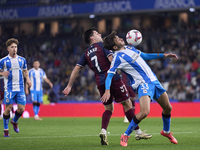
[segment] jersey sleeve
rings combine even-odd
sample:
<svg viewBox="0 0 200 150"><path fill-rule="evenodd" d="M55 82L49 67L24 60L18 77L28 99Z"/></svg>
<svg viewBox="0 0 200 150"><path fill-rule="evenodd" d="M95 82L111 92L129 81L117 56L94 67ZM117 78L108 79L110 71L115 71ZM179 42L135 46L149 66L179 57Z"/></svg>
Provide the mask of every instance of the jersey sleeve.
<svg viewBox="0 0 200 150"><path fill-rule="evenodd" d="M31 70L29 70L29 78L31 78Z"/></svg>
<svg viewBox="0 0 200 150"><path fill-rule="evenodd" d="M87 63L87 61L85 57L85 54L83 54L81 58L77 64L77 65L82 67L86 65Z"/></svg>
<svg viewBox="0 0 200 150"><path fill-rule="evenodd" d="M4 64L2 59L0 59L0 70L3 70L3 64Z"/></svg>
<svg viewBox="0 0 200 150"><path fill-rule="evenodd" d="M44 70L42 70L43 72L43 79L47 78L46 73L45 74Z"/></svg>
<svg viewBox="0 0 200 150"><path fill-rule="evenodd" d="M110 50L103 48L102 49L106 57L110 57L108 56L113 55L113 52Z"/></svg>
<svg viewBox="0 0 200 150"><path fill-rule="evenodd" d="M117 55L115 55L115 56L112 62L111 61L111 66L107 73L111 73L115 74L117 70L118 69L122 68L122 64L119 56Z"/></svg>
<svg viewBox="0 0 200 150"><path fill-rule="evenodd" d="M156 54L155 53L149 54L141 52L141 57L145 60L150 60L159 58L163 58L164 56L165 55L160 53Z"/></svg>
<svg viewBox="0 0 200 150"><path fill-rule="evenodd" d="M105 89L108 90L110 89L112 79L114 75L115 74L109 73L108 73L105 83Z"/></svg>
<svg viewBox="0 0 200 150"><path fill-rule="evenodd" d="M22 67L25 71L27 68L27 63L25 58L24 60L23 67Z"/></svg>

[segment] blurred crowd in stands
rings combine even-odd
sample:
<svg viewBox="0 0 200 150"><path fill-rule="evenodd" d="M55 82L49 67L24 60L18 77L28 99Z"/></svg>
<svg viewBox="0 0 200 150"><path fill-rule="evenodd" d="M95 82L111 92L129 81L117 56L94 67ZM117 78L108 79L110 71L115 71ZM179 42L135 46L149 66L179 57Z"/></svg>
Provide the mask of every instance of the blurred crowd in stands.
<svg viewBox="0 0 200 150"><path fill-rule="evenodd" d="M3 34L0 39L0 50L1 48L0 59L8 54L4 43L8 38L14 37L18 39L20 43L18 47L18 54L25 57L27 60L29 70L30 69L34 60L39 60L49 79L54 85L53 90L49 89L48 85L44 84L44 92L47 94L51 94L55 96L54 100L56 99L60 101L68 100L69 101L74 99L79 101L90 100L99 100L99 94L96 88L93 72L88 67L84 67L81 71L73 86L71 94L65 98L61 91L66 87L72 70L87 47L87 46L82 39L83 28L81 26L77 26L66 33L59 34L53 37L48 33L44 32L38 36L36 35L26 35L22 32L15 35ZM150 66L167 91L170 99L172 100L185 101L191 101L195 99L200 99L200 22L196 21L191 23L191 22L187 24L183 22L167 27L161 27L157 26L149 28L141 28L139 29L143 35L143 42L136 48L146 53L168 53L172 52L177 54L179 58L178 60L166 59L159 59L147 61ZM126 33L134 27L129 27L129 28L121 26L117 31L120 37L125 37ZM108 32L101 36L103 37L112 31L107 31Z"/></svg>

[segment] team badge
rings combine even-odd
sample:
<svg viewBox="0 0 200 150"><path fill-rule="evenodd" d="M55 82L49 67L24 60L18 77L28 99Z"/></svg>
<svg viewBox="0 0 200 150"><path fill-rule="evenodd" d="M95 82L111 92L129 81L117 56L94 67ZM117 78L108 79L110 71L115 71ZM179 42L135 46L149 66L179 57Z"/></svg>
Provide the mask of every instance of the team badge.
<svg viewBox="0 0 200 150"><path fill-rule="evenodd" d="M19 59L18 59L20 63L21 61L20 57Z"/></svg>
<svg viewBox="0 0 200 150"><path fill-rule="evenodd" d="M147 93L147 90L145 89L144 88L143 93Z"/></svg>

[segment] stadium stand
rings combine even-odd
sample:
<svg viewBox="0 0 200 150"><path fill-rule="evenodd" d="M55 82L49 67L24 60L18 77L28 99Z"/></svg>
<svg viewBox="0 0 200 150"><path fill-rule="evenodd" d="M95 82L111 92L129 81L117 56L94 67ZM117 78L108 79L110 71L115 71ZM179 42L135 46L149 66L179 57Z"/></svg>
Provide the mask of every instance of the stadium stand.
<svg viewBox="0 0 200 150"><path fill-rule="evenodd" d="M167 90L170 100L179 101L194 101L200 98L200 29L200 19L199 10L194 13L189 13L189 21L185 23L182 19L178 21L178 12L168 13L164 12L159 14L153 13L150 17L151 22L154 22L149 26L141 26L139 29L144 36L142 44L137 48L142 50L141 51L150 53L165 52L172 52L177 54L179 58L177 61L161 59L148 61L151 67ZM25 34L22 32L15 33L6 31L6 25L2 24L1 28L0 49L4 49L0 54L0 59L6 55L7 55L6 48L4 43L7 38L14 37L18 38L20 42L18 53L27 58L29 68L32 68L32 62L36 59L40 61L42 67L46 71L47 75L54 85L54 91L59 101L74 101L99 100L99 95L95 87L95 83L93 79L93 74L87 67L82 70L74 85L70 96L66 97L63 96L62 91L67 84L71 72L74 66L81 56L87 46L81 39L81 35L83 32L83 28L81 24L74 26L68 25L66 31L63 31L53 36L49 32L45 31L39 34L39 35L33 32L29 34ZM7 1L1 6L7 6L12 2L13 7L24 6L37 6L42 1L36 0L22 0L14 1L16 0ZM124 37L129 30L133 28L130 24L129 14L120 17L124 23L123 25L116 29L119 35ZM68 0L70 1L54 0L48 2L52 4L69 3L74 3L79 1ZM171 22L169 26L163 25L169 17ZM141 23L145 22L144 14L141 14ZM112 29L108 29L102 36L107 35ZM44 89L48 92L50 88L46 85L44 85ZM108 22L106 26L112 26L112 22ZM94 18L92 25L95 25L96 20ZM75 20L78 22L79 17ZM62 22L61 18L59 21ZM3 0L1 2L2 5Z"/></svg>

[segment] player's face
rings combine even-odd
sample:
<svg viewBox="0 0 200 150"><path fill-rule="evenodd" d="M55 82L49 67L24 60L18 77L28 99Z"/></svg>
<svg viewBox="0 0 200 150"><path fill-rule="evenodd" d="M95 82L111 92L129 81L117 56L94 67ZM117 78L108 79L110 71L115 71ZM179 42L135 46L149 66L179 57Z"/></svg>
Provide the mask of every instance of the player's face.
<svg viewBox="0 0 200 150"><path fill-rule="evenodd" d="M96 42L103 42L103 38L102 40L101 34L96 31L93 31L93 36L92 36Z"/></svg>
<svg viewBox="0 0 200 150"><path fill-rule="evenodd" d="M40 65L39 61L35 61L33 64L33 67L37 70L38 69Z"/></svg>
<svg viewBox="0 0 200 150"><path fill-rule="evenodd" d="M123 39L118 37L117 35L115 39L114 38L115 45L117 50L122 49L120 48L124 47L125 43Z"/></svg>
<svg viewBox="0 0 200 150"><path fill-rule="evenodd" d="M17 53L17 44L13 43L11 45L7 47L7 49L9 53L9 54L11 57L15 57Z"/></svg>

